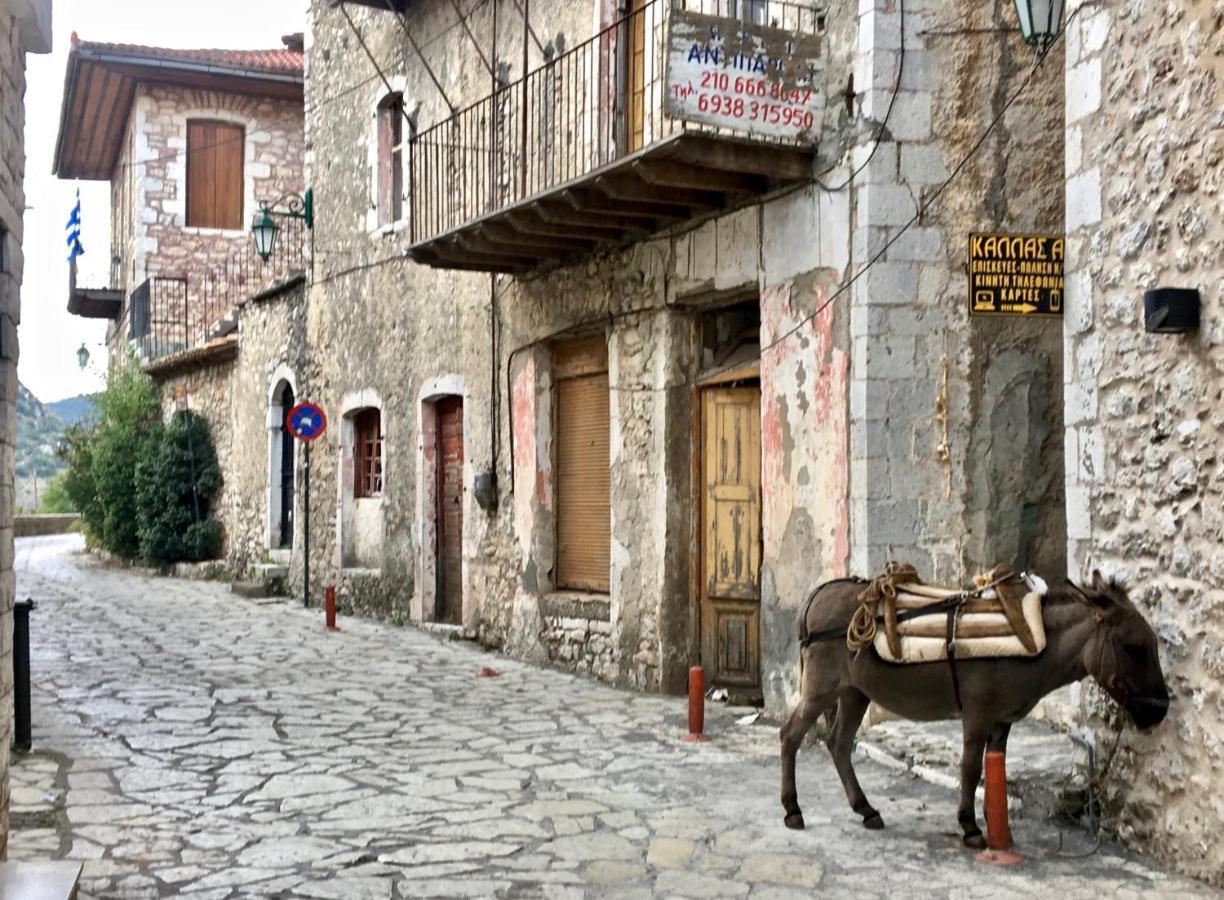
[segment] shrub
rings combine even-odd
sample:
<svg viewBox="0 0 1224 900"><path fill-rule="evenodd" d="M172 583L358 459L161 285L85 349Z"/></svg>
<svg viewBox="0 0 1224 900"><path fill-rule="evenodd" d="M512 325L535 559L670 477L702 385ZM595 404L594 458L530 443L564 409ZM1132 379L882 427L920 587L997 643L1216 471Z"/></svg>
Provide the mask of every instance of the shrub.
<svg viewBox="0 0 1224 900"><path fill-rule="evenodd" d="M138 459L135 468L135 488L137 531L141 558L149 563L162 564L179 561L197 561L214 558L219 550L222 535L220 523L209 518L213 499L221 483L221 475L207 422L196 414L185 411L176 413L168 425L162 428L149 451Z"/></svg>
<svg viewBox="0 0 1224 900"><path fill-rule="evenodd" d="M75 513L80 511L69 492L66 484L69 474L67 469L56 474L49 482L41 498L41 511L54 514Z"/></svg>

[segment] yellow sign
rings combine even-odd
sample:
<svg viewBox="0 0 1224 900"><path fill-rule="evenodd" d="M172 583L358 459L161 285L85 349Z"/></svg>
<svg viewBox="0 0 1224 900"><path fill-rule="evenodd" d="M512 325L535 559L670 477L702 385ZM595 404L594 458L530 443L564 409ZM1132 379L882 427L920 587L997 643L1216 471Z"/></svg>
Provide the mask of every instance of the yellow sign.
<svg viewBox="0 0 1224 900"><path fill-rule="evenodd" d="M186 386L182 384L176 384L174 387L174 392L176 411L186 411L188 408L188 398Z"/></svg>
<svg viewBox="0 0 1224 900"><path fill-rule="evenodd" d="M971 315L1062 316L1064 285L1064 237L1060 235L1021 235L973 233L969 240L969 310Z"/></svg>

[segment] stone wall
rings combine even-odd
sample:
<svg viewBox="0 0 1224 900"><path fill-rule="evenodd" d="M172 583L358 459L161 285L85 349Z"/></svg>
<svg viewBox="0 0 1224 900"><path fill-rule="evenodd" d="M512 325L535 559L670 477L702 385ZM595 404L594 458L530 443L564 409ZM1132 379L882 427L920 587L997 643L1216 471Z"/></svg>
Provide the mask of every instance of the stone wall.
<svg viewBox="0 0 1224 900"><path fill-rule="evenodd" d="M1224 809L1220 787L1224 764L1224 480L1220 451L1224 430L1224 314L1219 293L1224 274L1224 226L1220 199L1224 133L1220 53L1224 26L1219 3L1193 0L1175 5L1073 3L1066 38L1066 190L1068 249L1066 376L1068 553L1072 575L1085 579L1094 568L1123 580L1156 629L1173 701L1167 722L1147 736L1126 729L1105 789L1110 824L1122 839L1155 852L1182 870L1224 885L1224 853L1217 836ZM1201 329L1185 335L1147 334L1143 324L1143 292L1154 287L1198 288L1203 300ZM1091 691L1085 698L1088 713L1103 714L1107 706ZM1112 729L1097 718L1098 747L1113 741Z"/></svg>
<svg viewBox="0 0 1224 900"><path fill-rule="evenodd" d="M177 393L186 392L188 408L207 419L224 479L214 503L214 515L225 526L222 553L233 576L248 576L251 566L268 558L273 547L270 517L273 440L278 440L281 417L272 393L285 380L297 391L305 344L304 280L299 277L285 283L281 288L249 300L240 307L236 345L220 352L152 371L162 388L163 407L169 415L175 408Z"/></svg>
<svg viewBox="0 0 1224 900"><path fill-rule="evenodd" d="M15 465L18 344L17 328L20 321L20 293L24 262L22 246L23 229L25 154L24 134L25 56L27 52L48 53L51 47L51 3L47 0L20 5L22 13L16 16L8 4L0 5L0 432L0 862L6 858L9 827L9 759L12 730L12 612L16 589L14 571L14 469Z"/></svg>

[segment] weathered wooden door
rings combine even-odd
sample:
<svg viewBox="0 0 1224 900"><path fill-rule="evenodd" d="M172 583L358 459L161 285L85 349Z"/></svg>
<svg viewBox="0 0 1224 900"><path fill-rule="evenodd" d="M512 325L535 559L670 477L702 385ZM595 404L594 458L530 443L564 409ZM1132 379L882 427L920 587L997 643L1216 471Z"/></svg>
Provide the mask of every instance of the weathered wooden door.
<svg viewBox="0 0 1224 900"><path fill-rule="evenodd" d="M464 443L463 438L463 410L461 397L450 397L436 402L438 445L438 552L437 569L438 575L437 620L458 624L462 624L462 560Z"/></svg>
<svg viewBox="0 0 1224 900"><path fill-rule="evenodd" d="M279 480L280 502L279 533L278 547L291 549L293 541L294 469L295 440L286 423L288 414L295 404L295 400L292 388L286 384L282 394L280 438L280 463Z"/></svg>
<svg viewBox="0 0 1224 900"><path fill-rule="evenodd" d="M649 35L648 20L651 11L647 8L648 0L630 0L627 10L627 46L626 101L628 152L644 147L647 93L647 39Z"/></svg>
<svg viewBox="0 0 1224 900"><path fill-rule="evenodd" d="M700 604L702 659L709 683L751 693L760 689L760 605L759 582L761 543L761 442L759 385L740 387L710 387L701 392L701 465L702 473L701 530L702 535Z"/></svg>

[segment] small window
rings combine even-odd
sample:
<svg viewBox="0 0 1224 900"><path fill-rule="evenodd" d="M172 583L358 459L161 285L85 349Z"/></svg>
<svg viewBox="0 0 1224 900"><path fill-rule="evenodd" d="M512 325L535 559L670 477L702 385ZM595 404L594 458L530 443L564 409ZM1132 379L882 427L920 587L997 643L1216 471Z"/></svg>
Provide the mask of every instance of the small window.
<svg viewBox="0 0 1224 900"><path fill-rule="evenodd" d="M377 208L379 225L389 225L403 218L403 156L404 110L402 94L396 93L390 95L379 104L377 116L378 164L377 179Z"/></svg>
<svg viewBox="0 0 1224 900"><path fill-rule="evenodd" d="M556 345L553 362L555 405L555 497L557 540L556 583L559 588L607 593L610 583L611 508L610 499L610 439L609 390L606 339L600 338Z"/></svg>
<svg viewBox="0 0 1224 900"><path fill-rule="evenodd" d="M353 416L355 465L354 496L358 498L371 498L380 496L383 488L381 415L379 409L371 408L362 411Z"/></svg>
<svg viewBox="0 0 1224 900"><path fill-rule="evenodd" d="M243 229L243 185L244 129L240 126L215 121L189 120L187 126L187 152L186 223L188 227Z"/></svg>

